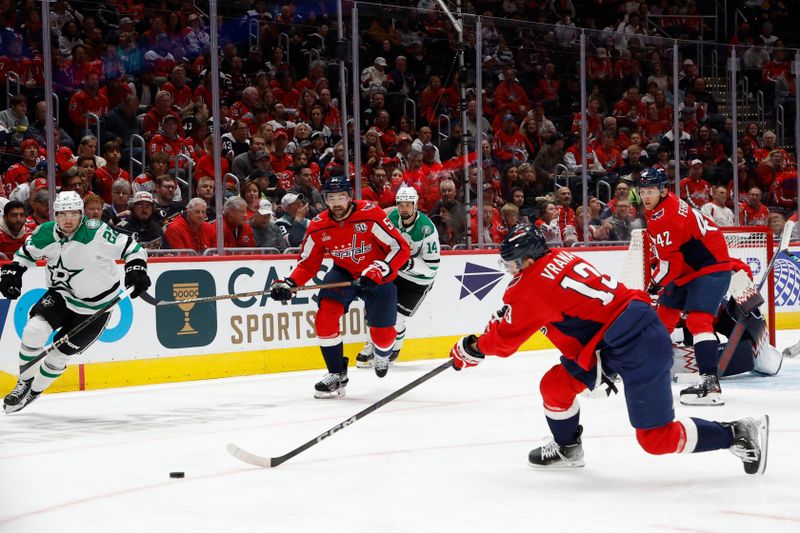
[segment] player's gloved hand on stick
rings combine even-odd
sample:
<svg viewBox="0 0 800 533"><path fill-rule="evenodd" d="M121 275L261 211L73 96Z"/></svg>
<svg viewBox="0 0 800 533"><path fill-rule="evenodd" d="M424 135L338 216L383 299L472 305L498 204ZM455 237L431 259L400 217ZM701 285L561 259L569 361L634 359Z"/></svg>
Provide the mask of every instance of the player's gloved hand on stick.
<svg viewBox="0 0 800 533"><path fill-rule="evenodd" d="M652 296L656 296L661 292L662 288L658 283L652 282L651 282L648 287L646 292Z"/></svg>
<svg viewBox="0 0 800 533"><path fill-rule="evenodd" d="M363 270L359 279L362 287L369 288L370 285L380 285L386 283L388 277L391 273L391 269L385 261L377 260L373 262Z"/></svg>
<svg viewBox="0 0 800 533"><path fill-rule="evenodd" d="M22 281L22 277L27 268L19 263L13 262L3 266L0 270L0 293L8 299L13 300L18 298L21 293Z"/></svg>
<svg viewBox="0 0 800 533"><path fill-rule="evenodd" d="M485 359L485 355L478 350L477 345L478 336L470 335L459 339L451 350L450 355L453 360L453 366L455 370L460 370L465 367L469 367L476 366Z"/></svg>
<svg viewBox="0 0 800 533"><path fill-rule="evenodd" d="M276 280L271 286L270 291L270 298L278 301L285 302L291 300L293 296L292 289L298 285L290 278Z"/></svg>
<svg viewBox="0 0 800 533"><path fill-rule="evenodd" d="M145 261L141 259L134 259L125 264L125 288L133 287L134 289L129 296L133 299L139 296L146 291L151 285L151 281L147 273L147 265Z"/></svg>

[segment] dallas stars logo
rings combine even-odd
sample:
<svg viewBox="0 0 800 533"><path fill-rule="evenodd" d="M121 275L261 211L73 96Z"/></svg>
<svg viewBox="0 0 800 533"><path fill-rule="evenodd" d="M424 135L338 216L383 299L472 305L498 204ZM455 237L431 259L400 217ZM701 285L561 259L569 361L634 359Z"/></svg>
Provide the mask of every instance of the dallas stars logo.
<svg viewBox="0 0 800 533"><path fill-rule="evenodd" d="M50 273L50 281L52 287L59 287L67 289L72 289L71 284L71 280L77 275L85 269L69 269L64 266L62 257L59 258L56 264L52 266L48 265L48 269Z"/></svg>

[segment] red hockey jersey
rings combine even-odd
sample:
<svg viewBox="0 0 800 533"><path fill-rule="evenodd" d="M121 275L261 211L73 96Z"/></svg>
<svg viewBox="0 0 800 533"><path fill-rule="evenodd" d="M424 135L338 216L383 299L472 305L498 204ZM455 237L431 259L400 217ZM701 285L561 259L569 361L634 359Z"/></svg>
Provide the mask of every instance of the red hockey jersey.
<svg viewBox="0 0 800 533"><path fill-rule="evenodd" d="M712 220L670 192L652 211L647 210L647 231L651 240L655 261L652 267L652 280L663 287L673 281L678 285L683 285L703 275L715 272L728 271L732 268L723 234Z"/></svg>
<svg viewBox="0 0 800 533"><path fill-rule="evenodd" d="M348 217L340 221L333 221L328 211L324 211L315 217L308 226L301 248L300 260L290 276L293 281L300 287L318 273L325 253L329 253L336 265L349 271L355 280L373 261L380 260L385 261L391 269L391 273L387 280L391 282L410 257L410 248L407 242L389 220L385 212L373 203L362 200L353 200L353 210Z"/></svg>
<svg viewBox="0 0 800 533"><path fill-rule="evenodd" d="M642 291L627 288L615 279L602 274L590 264L569 251L563 250L543 257L514 277L503 296L506 311L501 318L491 320L484 334L478 338L478 347L482 353L506 357L513 354L536 330L541 330L564 356L575 361L587 371L596 365L595 351L605 332L632 300L647 301L647 295Z"/></svg>

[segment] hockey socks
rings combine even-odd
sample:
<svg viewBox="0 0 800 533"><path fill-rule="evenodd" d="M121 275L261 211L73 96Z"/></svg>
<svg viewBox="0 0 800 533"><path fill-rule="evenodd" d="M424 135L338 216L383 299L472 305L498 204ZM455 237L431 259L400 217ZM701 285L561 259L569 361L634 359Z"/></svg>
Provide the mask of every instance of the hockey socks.
<svg viewBox="0 0 800 533"><path fill-rule="evenodd" d="M553 436L554 441L560 445L565 445L574 444L577 440L579 433L580 406L577 397L570 408L564 411L554 411L550 409L545 405L544 409L547 423Z"/></svg>
<svg viewBox="0 0 800 533"><path fill-rule="evenodd" d="M689 419L684 419L679 422L683 425L686 433L686 442L683 453L697 453L729 448L732 446L734 437L732 428L716 422L692 417Z"/></svg>
<svg viewBox="0 0 800 533"><path fill-rule="evenodd" d="M697 362L699 373L704 374L717 375L717 364L719 343L716 339L713 334L701 334L696 336L694 345L696 362ZM710 335L713 339L705 340L700 340L704 335Z"/></svg>

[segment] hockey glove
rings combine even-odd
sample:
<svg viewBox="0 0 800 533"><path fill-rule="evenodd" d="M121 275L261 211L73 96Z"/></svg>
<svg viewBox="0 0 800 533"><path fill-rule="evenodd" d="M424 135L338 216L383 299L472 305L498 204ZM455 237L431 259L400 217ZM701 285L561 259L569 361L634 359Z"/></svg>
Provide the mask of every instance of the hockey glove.
<svg viewBox="0 0 800 533"><path fill-rule="evenodd" d="M377 260L372 262L369 266L362 271L360 278L360 282L362 287L368 288L372 285L380 285L386 283L388 277L391 273L391 269L385 261Z"/></svg>
<svg viewBox="0 0 800 533"><path fill-rule="evenodd" d="M9 300L15 300L21 295L22 277L27 268L19 263L12 262L3 266L0 270L0 293Z"/></svg>
<svg viewBox="0 0 800 533"><path fill-rule="evenodd" d="M126 263L125 268L125 284L126 288L134 287L130 295L132 299L139 296L146 291L151 285L151 281L147 273L147 265L145 261L141 259L134 259Z"/></svg>
<svg viewBox="0 0 800 533"><path fill-rule="evenodd" d="M458 371L465 367L469 367L476 366L485 359L485 355L478 350L477 345L478 336L470 335L460 339L452 348L450 354L453 360L453 368Z"/></svg>
<svg viewBox="0 0 800 533"><path fill-rule="evenodd" d="M270 298L277 301L286 302L292 299L293 294L291 289L295 288L298 285L290 278L276 280L271 286L270 293Z"/></svg>

